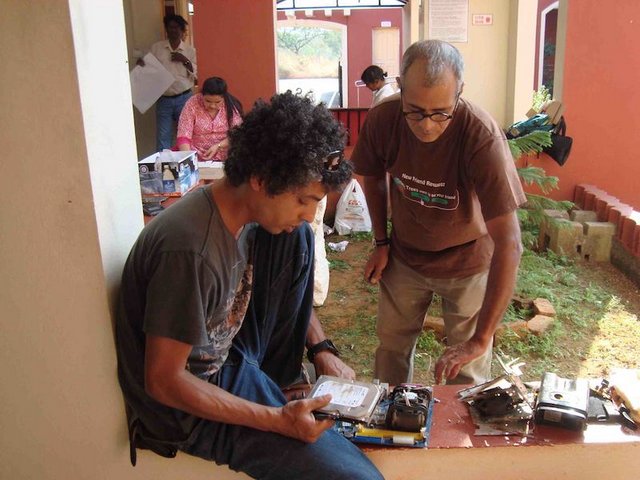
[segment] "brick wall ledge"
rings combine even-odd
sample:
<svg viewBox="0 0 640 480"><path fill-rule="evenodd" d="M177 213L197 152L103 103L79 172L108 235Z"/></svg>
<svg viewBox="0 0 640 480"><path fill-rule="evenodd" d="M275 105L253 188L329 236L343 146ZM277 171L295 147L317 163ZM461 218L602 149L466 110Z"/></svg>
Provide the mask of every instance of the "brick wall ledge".
<svg viewBox="0 0 640 480"><path fill-rule="evenodd" d="M598 221L614 223L616 230L613 245L611 263L621 270L637 284L640 285L640 212L629 205L610 195L606 192L592 185L580 184L575 188L573 201L580 209L594 211Z"/></svg>
<svg viewBox="0 0 640 480"><path fill-rule="evenodd" d="M584 432L575 432L554 427L537 427L525 438L514 436L475 436L474 426L466 405L457 399L456 394L463 386L455 385L436 385L433 394L440 401L434 405L429 448L377 447L362 446L362 450L380 470L386 480L432 479L478 480L541 480L637 479L640 468L640 435L629 432L618 425L589 425ZM195 480L246 480L248 476L180 452L175 459L165 459L147 451L139 451L138 464L134 470L135 478L155 478L160 471L166 479L168 470L177 478L188 477ZM123 458L128 455L128 449L122 444Z"/></svg>

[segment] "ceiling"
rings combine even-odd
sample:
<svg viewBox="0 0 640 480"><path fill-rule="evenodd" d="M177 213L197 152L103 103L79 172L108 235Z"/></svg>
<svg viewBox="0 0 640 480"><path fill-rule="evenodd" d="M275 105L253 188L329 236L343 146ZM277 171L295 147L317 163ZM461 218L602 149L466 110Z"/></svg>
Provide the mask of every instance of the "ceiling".
<svg viewBox="0 0 640 480"><path fill-rule="evenodd" d="M277 0L277 10L293 10L316 9L346 9L367 8L371 9L380 8L396 8L405 6L409 0Z"/></svg>

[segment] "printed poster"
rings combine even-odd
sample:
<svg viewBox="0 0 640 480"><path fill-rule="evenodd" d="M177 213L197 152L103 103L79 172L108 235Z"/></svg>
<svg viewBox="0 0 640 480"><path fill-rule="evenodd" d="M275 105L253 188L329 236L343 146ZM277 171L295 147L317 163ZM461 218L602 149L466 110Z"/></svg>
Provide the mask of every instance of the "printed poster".
<svg viewBox="0 0 640 480"><path fill-rule="evenodd" d="M445 41L451 43L464 43L468 42L468 23L469 7L468 0L429 0L428 11L428 17L429 39L435 39Z"/></svg>

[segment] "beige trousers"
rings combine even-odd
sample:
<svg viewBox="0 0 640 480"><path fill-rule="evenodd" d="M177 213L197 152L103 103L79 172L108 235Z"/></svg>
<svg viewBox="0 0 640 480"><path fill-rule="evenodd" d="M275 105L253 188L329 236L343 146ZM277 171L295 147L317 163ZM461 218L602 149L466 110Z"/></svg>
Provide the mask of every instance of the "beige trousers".
<svg viewBox="0 0 640 480"><path fill-rule="evenodd" d="M468 340L475 331L477 319L485 294L488 271L463 278L437 279L425 277L400 261L390 256L389 262L383 273L380 285L377 326L377 334L379 341L375 361L375 377L384 382L395 385L412 381L416 341L422 330L425 316L435 293L442 298L443 315L447 345L454 345ZM446 383L473 384L482 383L490 379L490 373L492 349L492 343L483 355L463 367L458 376Z"/></svg>

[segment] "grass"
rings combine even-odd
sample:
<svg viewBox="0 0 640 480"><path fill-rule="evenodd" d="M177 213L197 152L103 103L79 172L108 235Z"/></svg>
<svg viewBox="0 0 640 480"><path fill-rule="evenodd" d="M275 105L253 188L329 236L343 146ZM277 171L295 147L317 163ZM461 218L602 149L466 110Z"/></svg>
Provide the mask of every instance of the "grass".
<svg viewBox="0 0 640 480"><path fill-rule="evenodd" d="M607 373L603 370L587 372L581 365L594 355L589 352L594 339L600 331L603 323L607 325L618 321L611 317L606 320L613 307L621 305L607 285L592 281L587 274L591 265L581 261L575 261L551 252L539 253L526 249L521 260L516 290L516 294L529 299L544 298L552 303L556 311L556 320L551 328L539 336L531 334L519 335L512 333L501 338L496 350L509 357L523 359L527 364L524 375L529 378L539 379L545 371L553 371L562 376L571 377L579 375L602 375ZM512 304L504 321L530 319L532 313L526 309L517 310ZM637 335L640 331L637 320L633 327L629 326L628 335ZM612 365L618 363L617 352L613 352L608 364Z"/></svg>
<svg viewBox="0 0 640 480"><path fill-rule="evenodd" d="M544 372L551 371L568 378L579 376L605 376L613 367L640 368L640 359L636 353L640 348L640 324L637 313L640 309L637 290L625 284L622 295L619 290L626 280L617 272L603 271L604 267L547 252L539 253L526 249L522 257L515 294L526 299L545 298L552 303L556 311L556 320L546 332L539 336L506 331L493 350L511 358L519 358L526 363L524 369L524 380L538 380ZM378 287L364 282L362 272L371 250L371 234L357 234L347 237L350 243L345 252L328 252L331 272L330 292L326 305L317 310L328 336L332 337L343 353L343 357L356 371L359 378L371 379L374 355L377 342L375 333ZM435 332L426 331L421 334L416 345L414 381L429 384L433 382L432 371L436 360L445 348ZM506 313L504 323L531 318L531 310L512 304ZM428 313L433 316L441 316L441 301L436 296ZM494 373L499 373L499 368L495 364Z"/></svg>
<svg viewBox="0 0 640 480"><path fill-rule="evenodd" d="M328 261L330 270L334 270L341 271L349 270L353 267L351 265L343 260L339 259L329 259Z"/></svg>

